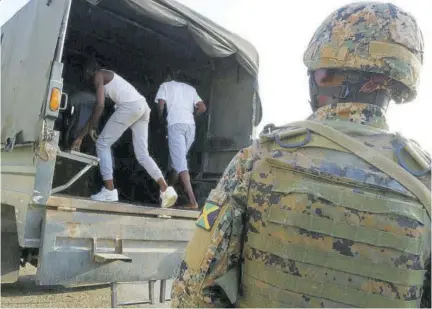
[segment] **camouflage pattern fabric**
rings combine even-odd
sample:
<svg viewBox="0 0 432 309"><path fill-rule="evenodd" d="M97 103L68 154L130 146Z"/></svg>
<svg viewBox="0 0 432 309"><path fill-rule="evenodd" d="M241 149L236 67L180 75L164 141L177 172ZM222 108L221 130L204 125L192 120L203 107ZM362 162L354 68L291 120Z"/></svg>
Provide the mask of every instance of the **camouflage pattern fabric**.
<svg viewBox="0 0 432 309"><path fill-rule="evenodd" d="M423 55L424 45L422 33L413 17L402 9L390 3L369 2L365 3L360 2L344 6L330 15L315 32L304 55L304 64L312 71L319 69L351 69L382 74L402 83L410 89L409 93L402 92L400 98L394 98L397 103L412 101L416 97L420 71L423 61Z"/></svg>
<svg viewBox="0 0 432 309"><path fill-rule="evenodd" d="M337 103L339 104L327 105L323 106L312 115L308 120L332 120L336 121L340 120L347 121L355 123L366 124L369 126L386 130L388 130L388 128L385 117L385 112L380 106L369 104L347 103Z"/></svg>
<svg viewBox="0 0 432 309"><path fill-rule="evenodd" d="M233 307L227 295L215 281L233 269L242 270L241 291L236 307L418 307L422 296L426 264L430 261L430 220L412 194L394 180L337 146L314 135L307 145L290 149L279 146L274 140L262 138L255 148L246 148L237 154L227 168L217 187L211 193L207 202L219 208L218 216L209 229L198 227L187 248L180 272L172 287L172 307ZM400 137L387 132L387 125L381 110L367 104L345 103L319 108L309 119L335 125L342 130L356 126L362 127L353 136L393 159L395 146L401 142ZM304 139L304 135L287 136L281 141L291 143ZM420 179L430 188L430 173ZM419 168L412 161L412 168Z"/></svg>
<svg viewBox="0 0 432 309"><path fill-rule="evenodd" d="M220 208L217 220L213 221L210 231L203 229L198 218L197 223L198 227L186 250L185 258L181 265L180 274L173 284L171 301L173 307L231 307L230 303L227 297L213 284L216 279L233 268L239 267L240 263L242 237L244 229L244 217L246 210L250 174L253 161L249 147L238 153L231 161L216 188L210 194L208 202Z"/></svg>

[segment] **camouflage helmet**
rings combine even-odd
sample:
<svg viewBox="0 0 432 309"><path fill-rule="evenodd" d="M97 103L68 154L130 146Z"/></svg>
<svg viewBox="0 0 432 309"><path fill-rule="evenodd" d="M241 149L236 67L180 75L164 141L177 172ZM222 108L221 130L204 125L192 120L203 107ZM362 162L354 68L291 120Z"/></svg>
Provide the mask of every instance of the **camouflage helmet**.
<svg viewBox="0 0 432 309"><path fill-rule="evenodd" d="M357 70L385 75L405 85L408 89L403 96L394 100L399 103L412 101L416 97L420 71L423 63L423 55L424 43L422 34L414 17L393 4L374 2L359 2L344 6L331 14L316 31L312 38L304 55L304 62L310 72L319 69L330 69Z"/></svg>

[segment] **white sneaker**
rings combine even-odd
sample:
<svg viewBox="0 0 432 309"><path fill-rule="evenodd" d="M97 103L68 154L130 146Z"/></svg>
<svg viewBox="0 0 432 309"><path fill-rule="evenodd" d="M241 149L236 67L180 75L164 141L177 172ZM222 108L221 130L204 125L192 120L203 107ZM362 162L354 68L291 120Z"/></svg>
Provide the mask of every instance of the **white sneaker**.
<svg viewBox="0 0 432 309"><path fill-rule="evenodd" d="M161 206L163 208L168 208L174 205L177 200L178 196L173 187L169 186L166 191L160 193L160 197L162 201Z"/></svg>
<svg viewBox="0 0 432 309"><path fill-rule="evenodd" d="M91 196L90 198L93 200L105 202L114 202L118 201L118 193L117 189L111 190L113 191L106 189L104 186L101 191L98 193Z"/></svg>

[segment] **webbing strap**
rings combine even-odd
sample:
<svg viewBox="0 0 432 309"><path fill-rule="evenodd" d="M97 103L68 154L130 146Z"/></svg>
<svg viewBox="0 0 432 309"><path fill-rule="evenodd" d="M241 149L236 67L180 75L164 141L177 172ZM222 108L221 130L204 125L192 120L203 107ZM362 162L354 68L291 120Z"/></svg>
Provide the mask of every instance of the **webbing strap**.
<svg viewBox="0 0 432 309"><path fill-rule="evenodd" d="M351 308L352 306L338 302L333 301L326 298L313 296L309 294L302 294L279 289L269 286L269 291L265 291L253 284L256 283L253 277L245 275L245 284L242 284L242 288L243 294L238 303L237 307L242 308L318 308L323 306L326 308ZM267 295L271 295L272 299L266 296L261 296L262 294Z"/></svg>
<svg viewBox="0 0 432 309"><path fill-rule="evenodd" d="M284 291L278 294L279 298L278 300L267 298L269 297L264 297L256 293L255 294L256 288L252 285L247 285L251 288L242 285L242 290L243 294L239 301L238 307L241 308L290 308L294 307L292 301L285 303L279 299L283 297ZM244 279L246 280L248 278L247 274Z"/></svg>
<svg viewBox="0 0 432 309"><path fill-rule="evenodd" d="M393 233L351 224L340 221L330 220L329 219L313 215L291 212L276 207L270 207L267 222L277 223L276 229L274 225L268 225L267 228L277 232L277 225L292 226L297 227L318 233L335 237L349 240L360 243L364 243L379 247L383 247L395 249L415 255L420 255L424 250L424 233L422 238L416 238L399 235Z"/></svg>
<svg viewBox="0 0 432 309"><path fill-rule="evenodd" d="M279 176L277 173L275 183L272 189L273 192L292 193L304 193L312 195L330 202L336 205L359 211L377 214L390 214L402 216L415 220L423 224L430 221L423 206L415 202L410 202L399 199L376 196L363 192L359 193L341 186L337 186L312 179L305 181L290 181L287 187L288 179L285 182L284 175ZM286 178L293 176L287 175Z"/></svg>
<svg viewBox="0 0 432 309"><path fill-rule="evenodd" d="M427 187L418 179L406 171L396 163L381 154L372 148L366 146L360 142L349 136L326 125L313 121L306 120L292 123L288 126L306 128L316 133L325 137L331 141L347 149L359 157L380 170L397 181L405 187L418 198L425 208L430 219L431 215L431 193Z"/></svg>
<svg viewBox="0 0 432 309"><path fill-rule="evenodd" d="M363 291L348 287L327 282L321 282L292 275L276 270L259 262L247 260L245 262L245 271L243 281L248 289L252 289L256 286L255 293L270 299L278 299L282 289L298 293L329 299L334 301L359 307L374 308L390 307L397 308L416 308L418 304L419 300L406 301L399 299L389 298L381 295ZM253 280L249 280L252 276Z"/></svg>
<svg viewBox="0 0 432 309"><path fill-rule="evenodd" d="M327 268L343 272L380 280L406 286L421 286L423 283L425 272L424 270L409 270L395 267L382 263L377 264L360 257L360 258L349 257L335 252L327 252L310 247L280 241L279 239L273 237L269 237L254 233L249 233L248 238L247 247L270 253L283 258Z"/></svg>
<svg viewBox="0 0 432 309"><path fill-rule="evenodd" d="M350 153L349 151L342 147L333 143L333 144L328 143L328 140L321 136L317 135L316 135L312 137L311 141L310 141L302 146L300 147L313 147L324 148ZM289 141L290 139L290 143L299 143L305 140L304 134L306 134L306 130L304 129L300 129L305 131L304 132L304 133L292 136L290 136ZM285 138L288 132L282 132L280 135L280 139ZM285 149L279 145L275 143L274 149Z"/></svg>

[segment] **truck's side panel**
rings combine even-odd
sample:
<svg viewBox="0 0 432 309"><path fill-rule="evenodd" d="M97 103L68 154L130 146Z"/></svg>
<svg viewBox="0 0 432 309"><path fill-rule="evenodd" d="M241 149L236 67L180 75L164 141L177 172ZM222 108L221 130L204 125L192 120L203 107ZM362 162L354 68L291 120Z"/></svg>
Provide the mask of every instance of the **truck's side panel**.
<svg viewBox="0 0 432 309"><path fill-rule="evenodd" d="M1 28L2 47L1 52L1 75L3 76L1 86L1 143L5 143L8 138L14 139L17 134L21 132L17 138L17 143L37 140L41 130L38 124L42 104L46 100L48 83L51 71L51 65L54 55L63 16L67 2L62 0L46 1L32 0Z"/></svg>
<svg viewBox="0 0 432 309"><path fill-rule="evenodd" d="M250 145L251 141L253 112L254 90L253 86L254 82L254 78L246 72L247 71L232 59L231 65L225 61L223 66L217 65L212 84L211 101L209 115L210 114L208 135L209 141L208 151L204 165L204 173L210 173L221 174L238 150Z"/></svg>
<svg viewBox="0 0 432 309"><path fill-rule="evenodd" d="M17 281L19 274L20 251L17 239L18 239L17 226L15 216L15 207L1 203L1 241L2 245L1 260L1 283L13 283Z"/></svg>
<svg viewBox="0 0 432 309"><path fill-rule="evenodd" d="M99 209L93 210L73 209L69 211L50 208L46 210L43 224L42 243L37 277L39 284L45 285L56 284L62 284L66 285L117 282L145 281L153 279L172 279L180 263L184 249L192 235L195 225L195 219L189 218L163 219L156 216L147 216L134 214L103 212ZM120 208L127 210L127 206L119 204ZM107 206L116 207L115 203ZM155 208L156 214L159 209Z"/></svg>
<svg viewBox="0 0 432 309"><path fill-rule="evenodd" d="M15 211L18 229L19 241L20 246L25 247L25 242L24 238L28 205L31 199L33 192L36 168L34 162L34 150L32 145L27 145L22 147L17 147L11 152L2 152L1 157L1 168L2 204L8 205L15 207Z"/></svg>
<svg viewBox="0 0 432 309"><path fill-rule="evenodd" d="M35 175L35 166L33 162L34 151L31 144L15 148L13 152L2 152L1 157L1 237L2 244L1 261L1 279L2 283L12 283L18 280L20 256L21 255L19 246L25 247L25 232L28 207L33 191Z"/></svg>

